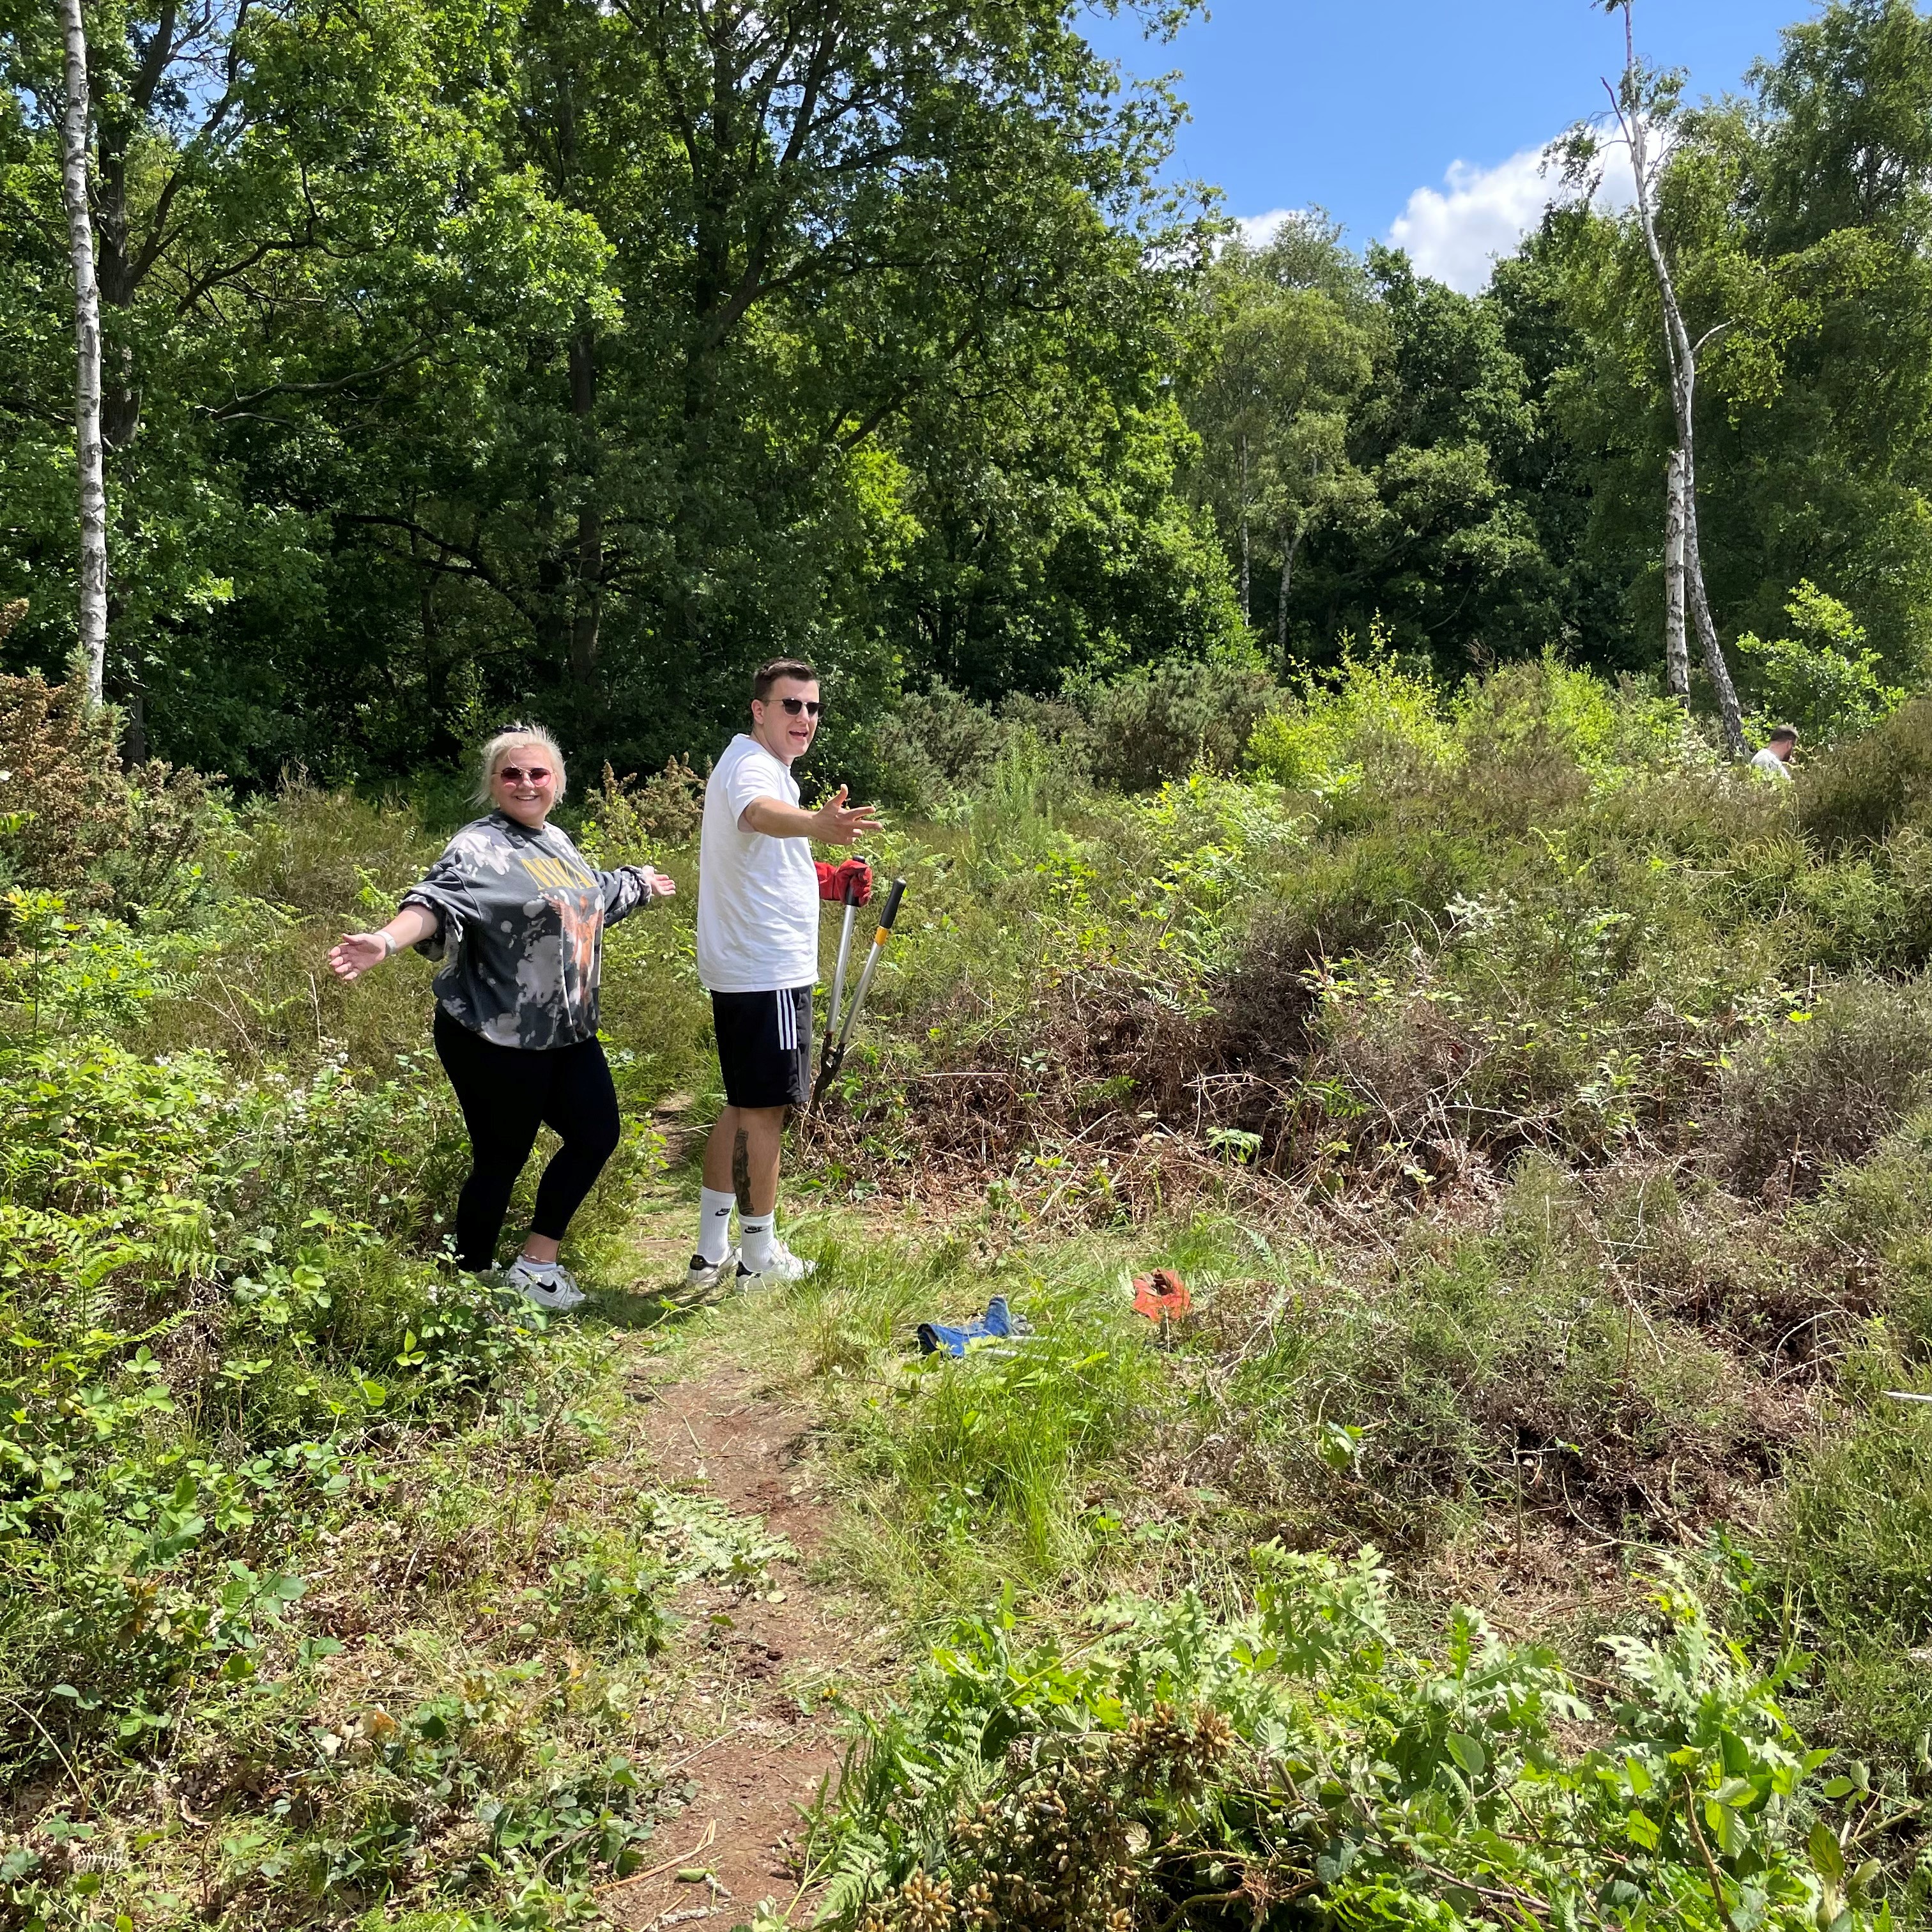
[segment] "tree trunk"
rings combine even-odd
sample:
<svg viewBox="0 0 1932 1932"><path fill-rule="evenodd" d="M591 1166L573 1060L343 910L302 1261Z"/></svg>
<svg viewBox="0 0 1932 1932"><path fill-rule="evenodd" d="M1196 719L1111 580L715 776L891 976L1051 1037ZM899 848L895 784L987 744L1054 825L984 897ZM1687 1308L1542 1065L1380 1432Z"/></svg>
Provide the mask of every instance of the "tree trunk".
<svg viewBox="0 0 1932 1932"><path fill-rule="evenodd" d="M130 249L128 181L129 164L125 136L116 130L118 138L110 145L105 128L101 130L95 185L98 300L110 316L116 318L115 330L103 342L102 435L104 446L110 451L127 452L140 429L142 398L136 382L128 331L140 280Z"/></svg>
<svg viewBox="0 0 1932 1932"><path fill-rule="evenodd" d="M598 655L604 554L601 508L596 494L598 485L593 466L584 479L586 496L578 512L573 618L570 647L570 668L572 680L580 686L588 686L594 678ZM594 439L597 377L594 341L587 328L572 337L569 350L572 407L581 437Z"/></svg>
<svg viewBox="0 0 1932 1932"><path fill-rule="evenodd" d="M137 68L128 77L126 94L109 110L105 102L97 124L97 163L93 196L99 302L110 316L121 318L103 342L102 434L107 450L124 452L133 444L140 426L142 402L129 333L131 313L150 261L130 232L130 172L140 173L135 157L142 128L158 99L165 102L173 86L170 74L180 49L178 0L160 0L152 32L146 36ZM153 226L164 225L172 180L148 219Z"/></svg>
<svg viewBox="0 0 1932 1932"><path fill-rule="evenodd" d="M1699 635L1705 666L1717 698L1726 748L1734 758L1742 759L1746 752L1739 700L1720 648L1707 599L1698 548L1698 531L1694 514L1688 514L1684 523L1687 560L1686 581L1691 611ZM1694 484L1687 461L1685 493L1687 504L1691 501Z"/></svg>
<svg viewBox="0 0 1932 1932"><path fill-rule="evenodd" d="M1276 657L1282 675L1286 676L1288 665L1287 634L1288 610L1293 563L1305 530L1305 520L1298 519L1292 536L1285 547L1279 588L1276 628Z"/></svg>
<svg viewBox="0 0 1932 1932"><path fill-rule="evenodd" d="M1623 92L1616 102L1619 120L1631 151L1635 206L1664 313L1667 363L1678 438L1676 462L1682 512L1687 593L1706 668L1717 696L1726 752L1735 759L1745 755L1740 708L1710 612L1702 577L1698 536L1694 460L1694 400L1696 371L1696 350L1690 340L1676 296L1673 280L1657 231L1652 207L1647 132L1642 114L1629 0L1623 0L1628 56Z"/></svg>
<svg viewBox="0 0 1932 1932"><path fill-rule="evenodd" d="M574 682L587 686L594 679L598 658L601 622L601 580L603 562L602 514L595 503L586 503L579 512L575 591L569 664Z"/></svg>
<svg viewBox="0 0 1932 1932"><path fill-rule="evenodd" d="M1249 502L1249 451L1247 436L1244 433L1240 440L1240 596L1244 626L1252 628L1250 506Z"/></svg>
<svg viewBox="0 0 1932 1932"><path fill-rule="evenodd" d="M101 430L100 325L88 183L88 90L86 40L80 0L60 0L65 46L65 107L62 124L63 188L75 285L76 418L80 525L80 558L77 656L86 675L91 702L102 702L106 633L107 544Z"/></svg>
<svg viewBox="0 0 1932 1932"><path fill-rule="evenodd" d="M1690 690L1684 596L1684 563L1685 553L1682 452L1673 448L1668 460L1665 557L1665 651L1667 687L1672 694L1688 699Z"/></svg>

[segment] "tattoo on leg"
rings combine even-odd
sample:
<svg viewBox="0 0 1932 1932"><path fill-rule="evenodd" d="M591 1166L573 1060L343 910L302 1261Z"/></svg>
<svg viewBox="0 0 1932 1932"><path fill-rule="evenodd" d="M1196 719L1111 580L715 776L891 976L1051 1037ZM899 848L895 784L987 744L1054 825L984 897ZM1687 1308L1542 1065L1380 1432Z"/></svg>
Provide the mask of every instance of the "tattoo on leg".
<svg viewBox="0 0 1932 1932"><path fill-rule="evenodd" d="M742 1214L751 1214L753 1211L748 1155L748 1139L746 1132L741 1128L736 1135L732 1152L732 1177L738 1208Z"/></svg>

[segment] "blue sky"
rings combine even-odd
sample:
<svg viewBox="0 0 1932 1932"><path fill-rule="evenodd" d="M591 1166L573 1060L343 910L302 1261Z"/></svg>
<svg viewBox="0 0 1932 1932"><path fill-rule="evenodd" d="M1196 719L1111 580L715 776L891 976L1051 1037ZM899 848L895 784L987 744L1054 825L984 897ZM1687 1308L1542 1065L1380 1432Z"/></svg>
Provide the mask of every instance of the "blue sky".
<svg viewBox="0 0 1932 1932"><path fill-rule="evenodd" d="M1166 45L1145 42L1129 18L1092 22L1094 41L1137 76L1181 70L1180 90L1193 116L1181 133L1174 173L1219 184L1228 213L1246 218L1319 203L1344 222L1355 246L1372 237L1400 240L1426 269L1466 288L1480 285L1490 255L1538 217L1545 189L1534 168L1534 152L1575 119L1607 106L1600 79L1622 64L1622 23L1586 0L1213 0L1209 11ZM1636 11L1639 52L1655 63L1688 68L1694 94L1736 90L1754 58L1776 52L1780 27L1813 14L1804 0L1640 0Z"/></svg>

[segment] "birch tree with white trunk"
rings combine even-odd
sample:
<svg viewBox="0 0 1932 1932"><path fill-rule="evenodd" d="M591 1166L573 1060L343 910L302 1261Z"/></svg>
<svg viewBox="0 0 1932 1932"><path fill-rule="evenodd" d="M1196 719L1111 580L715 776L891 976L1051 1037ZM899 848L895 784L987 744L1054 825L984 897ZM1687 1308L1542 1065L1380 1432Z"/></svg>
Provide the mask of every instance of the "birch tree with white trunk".
<svg viewBox="0 0 1932 1932"><path fill-rule="evenodd" d="M1663 311L1666 364L1677 440L1668 484L1666 574L1681 545L1682 592L1698 635L1704 666L1716 698L1726 750L1736 759L1745 754L1741 707L1709 609L1701 566L1696 492L1694 410L1699 354L1712 338L1730 325L1720 322L1693 343L1682 316L1671 268L1656 222L1656 190L1669 153L1666 145L1652 158L1652 100L1635 53L1630 0L1616 0L1626 30L1626 65L1620 88L1606 89L1631 158L1635 210ZM1666 671L1674 691L1678 672L1666 616ZM1688 692L1688 649L1682 670Z"/></svg>
<svg viewBox="0 0 1932 1932"><path fill-rule="evenodd" d="M88 168L89 106L87 42L81 0L60 0L64 46L65 101L62 122L63 191L74 282L74 328L76 361L76 428L80 535L77 658L93 704L103 701L106 633L108 556L102 436L100 322Z"/></svg>
<svg viewBox="0 0 1932 1932"><path fill-rule="evenodd" d="M1665 531L1665 652L1667 688L1672 695L1688 699L1690 690L1684 593L1685 552L1682 471L1679 452L1673 447L1666 463L1666 508Z"/></svg>

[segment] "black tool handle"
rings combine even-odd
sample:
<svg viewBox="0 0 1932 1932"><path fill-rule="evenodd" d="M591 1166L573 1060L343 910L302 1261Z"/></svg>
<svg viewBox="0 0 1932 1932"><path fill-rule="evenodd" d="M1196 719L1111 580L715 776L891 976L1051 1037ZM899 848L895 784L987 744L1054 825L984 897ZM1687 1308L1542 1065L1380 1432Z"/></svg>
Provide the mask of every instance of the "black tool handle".
<svg viewBox="0 0 1932 1932"><path fill-rule="evenodd" d="M890 931L893 926L906 886L906 881L902 878L894 880L887 892L884 904L879 916L878 923L880 931Z"/></svg>
<svg viewBox="0 0 1932 1932"><path fill-rule="evenodd" d="M855 905L859 903L856 896L860 887L862 881L860 874L854 874L847 877L842 890L843 903L848 905ZM866 864L869 872L869 864L858 854L853 856L862 864Z"/></svg>

